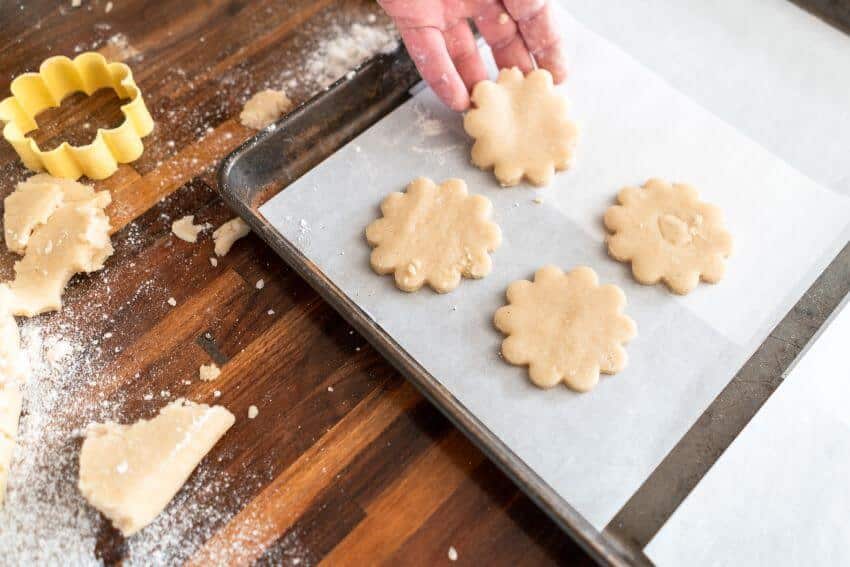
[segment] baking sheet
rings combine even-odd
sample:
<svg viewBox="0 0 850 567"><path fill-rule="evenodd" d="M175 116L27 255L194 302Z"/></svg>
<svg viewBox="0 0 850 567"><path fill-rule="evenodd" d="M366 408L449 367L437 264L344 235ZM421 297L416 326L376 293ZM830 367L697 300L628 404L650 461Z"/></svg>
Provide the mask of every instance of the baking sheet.
<svg viewBox="0 0 850 567"><path fill-rule="evenodd" d="M468 161L469 141L462 130L461 118L441 106L427 89L260 208L261 213L544 480L598 529L602 529L744 362L849 237L850 199L810 180L685 97L633 59L559 10L571 62L571 80L566 89L582 131L576 169L557 176L553 186L539 191L528 188L500 189L490 173L478 171ZM562 387L543 392L528 384L525 370L504 364L497 355L501 337L491 326L492 313L503 303L505 287L513 280L529 277L545 263L593 266L603 281L620 284L630 301L626 312L638 322L640 336L629 346L630 366L616 377L605 378L591 394L577 395ZM464 282L454 293L441 296L426 290L410 295L395 290L391 277L379 277L370 271L364 227L378 215L378 203L389 191L400 190L417 174L440 180L457 175L494 202L495 217L503 229L504 243L494 255L494 272L482 281ZM628 268L607 258L601 216L622 185L640 183L652 175L687 181L701 188L704 198L723 207L737 246L726 280L719 286L703 286L684 299L671 296L664 288L635 285Z"/></svg>
<svg viewBox="0 0 850 567"><path fill-rule="evenodd" d="M850 525L846 520L850 507L850 420L847 410L850 405L850 372L846 363L847 346L850 342L850 300L846 302L790 372L782 384L650 543L645 551L659 565L850 565Z"/></svg>
<svg viewBox="0 0 850 567"><path fill-rule="evenodd" d="M847 155L850 139L850 73L839 71L850 69L850 36L786 0L634 0L616 3L616 7L601 8L598 0L558 0L581 22L612 41L694 100L716 114L819 183L850 196L850 160Z"/></svg>

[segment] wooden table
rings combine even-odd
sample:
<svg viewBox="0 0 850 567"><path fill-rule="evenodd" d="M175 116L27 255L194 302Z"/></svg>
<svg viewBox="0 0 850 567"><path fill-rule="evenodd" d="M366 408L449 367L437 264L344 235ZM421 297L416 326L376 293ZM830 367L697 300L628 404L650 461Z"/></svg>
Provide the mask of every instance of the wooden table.
<svg viewBox="0 0 850 567"><path fill-rule="evenodd" d="M208 233L195 245L175 239L170 232L170 221L188 213L216 226L232 216L216 193L215 169L222 157L254 133L235 120L247 95L267 85L278 87L294 76L296 84L285 89L297 103L314 95L319 86L299 78L316 45L329 35L333 22L344 28L373 14L386 23L374 2L365 1L299 0L114 1L88 0L73 10L70 0L29 1L4 5L0 21L0 91L5 96L13 76L36 68L45 57L93 49L129 63L157 124L141 159L95 186L111 190L115 253L104 272L71 281L62 313L43 316L52 324L70 323L92 342L85 355L110 379L94 385L80 402L94 404L99 395L120 401L120 421L152 416L165 400L144 401L149 390L227 406L238 420L201 466L206 478L235 478L226 497L212 497L190 482L196 493L183 494L167 513L178 518L183 504L216 508L192 529L201 536L178 544L164 537L161 550L197 563L369 564L382 562L422 564L449 563L448 549L455 547L459 564L590 563L586 556L544 515L256 237L241 240L216 268L211 265L212 243ZM46 113L35 139L47 145L65 139L84 143L97 126L115 125L122 120L114 94L102 91L91 97L73 95L60 109ZM94 554L111 564L128 556L127 544L103 520ZM6 196L26 173L7 144L0 144L0 196ZM223 375L212 384L197 380L197 367L212 360L221 364ZM8 279L13 258L4 250L0 276ZM94 339L112 332L109 349L94 346ZM69 409L69 428L86 424ZM251 404L261 411L255 420L246 419ZM108 38L123 33L128 44Z"/></svg>

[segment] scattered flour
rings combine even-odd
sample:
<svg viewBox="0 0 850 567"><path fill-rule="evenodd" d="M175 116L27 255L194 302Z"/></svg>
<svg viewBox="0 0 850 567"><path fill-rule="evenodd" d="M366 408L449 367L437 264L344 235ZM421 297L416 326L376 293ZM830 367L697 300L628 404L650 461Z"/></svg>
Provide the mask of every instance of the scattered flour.
<svg viewBox="0 0 850 567"><path fill-rule="evenodd" d="M398 45L398 40L392 28L354 23L347 29L337 25L328 30L333 38L322 43L308 61L306 67L306 79L323 87L328 86L375 54L392 52Z"/></svg>

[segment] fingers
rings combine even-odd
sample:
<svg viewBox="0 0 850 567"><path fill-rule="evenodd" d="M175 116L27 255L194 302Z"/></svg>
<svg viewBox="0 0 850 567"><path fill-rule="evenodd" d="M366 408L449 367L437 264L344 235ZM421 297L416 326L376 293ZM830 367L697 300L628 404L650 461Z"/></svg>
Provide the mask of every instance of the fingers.
<svg viewBox="0 0 850 567"><path fill-rule="evenodd" d="M533 56L538 66L548 70L553 76L555 82L560 83L567 77L566 64L561 37L554 19L554 15L546 0L503 0L507 10L518 25L520 33L527 48Z"/></svg>
<svg viewBox="0 0 850 567"><path fill-rule="evenodd" d="M532 59L514 20L505 10L502 2L494 2L484 7L475 19L476 27L490 46L496 63L499 68L506 68L517 67L525 74L533 69Z"/></svg>
<svg viewBox="0 0 850 567"><path fill-rule="evenodd" d="M401 34L406 47L422 77L445 104L454 110L461 111L466 110L469 106L469 93L463 81L454 66L442 33L437 28L413 28L401 30Z"/></svg>
<svg viewBox="0 0 850 567"><path fill-rule="evenodd" d="M474 36L468 23L465 19L461 19L442 33L444 38L448 53L465 85L468 91L471 91L475 84L487 78L487 71L478 49Z"/></svg>

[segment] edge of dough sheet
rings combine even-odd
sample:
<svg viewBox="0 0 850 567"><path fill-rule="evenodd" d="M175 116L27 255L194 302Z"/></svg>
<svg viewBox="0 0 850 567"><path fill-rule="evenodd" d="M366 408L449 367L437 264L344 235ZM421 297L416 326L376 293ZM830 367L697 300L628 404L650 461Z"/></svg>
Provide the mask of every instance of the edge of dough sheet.
<svg viewBox="0 0 850 567"><path fill-rule="evenodd" d="M85 52L72 59L65 56L50 57L40 65L39 72L25 73L15 78L10 85L11 96L0 102L0 120L6 123L3 129L3 136L14 148L27 168L34 171L48 171L51 175L75 180L84 175L92 179L105 179L116 171L119 163L129 163L139 158L144 150L141 138L153 131L154 123L128 66L120 62L109 62L99 53ZM89 95L102 88L110 88L122 99L130 99L120 107L125 119L121 125L110 129L99 128L93 141L89 145L73 146L64 140L57 148L47 151L41 150L35 141L25 135L39 128L35 117L42 111L59 106L65 97L75 92L82 92Z"/></svg>

